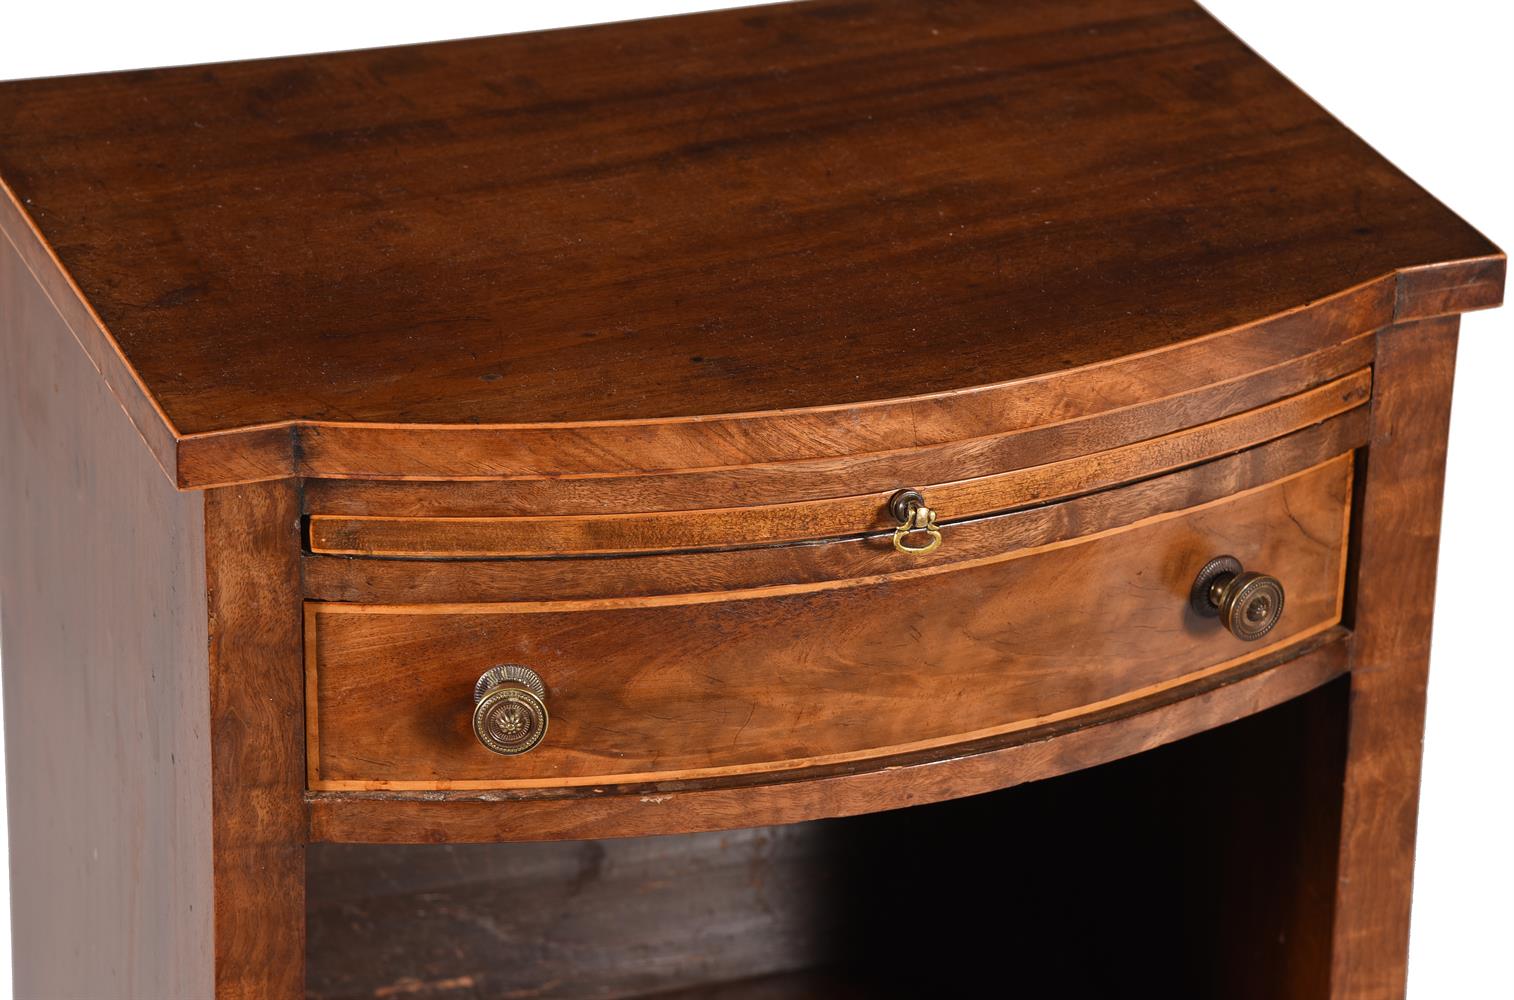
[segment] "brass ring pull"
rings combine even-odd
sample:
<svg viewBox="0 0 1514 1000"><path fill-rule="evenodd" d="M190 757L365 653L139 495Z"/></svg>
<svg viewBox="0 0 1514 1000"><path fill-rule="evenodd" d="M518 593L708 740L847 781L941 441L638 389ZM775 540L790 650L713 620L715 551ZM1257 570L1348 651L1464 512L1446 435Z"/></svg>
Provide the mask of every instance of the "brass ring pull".
<svg viewBox="0 0 1514 1000"><path fill-rule="evenodd" d="M936 525L936 513L925 505L924 498L916 489L899 490L889 501L889 510L900 523L893 535L893 545L898 552L914 555L930 553L939 547L942 541L942 533ZM924 532L928 539L924 544L910 544L909 536L918 532Z"/></svg>
<svg viewBox="0 0 1514 1000"><path fill-rule="evenodd" d="M541 679L532 669L516 664L494 666L478 678L473 690L474 706L472 721L473 731L482 745L494 753L509 756L523 754L535 748L545 736L549 720L546 704L546 689Z"/></svg>
<svg viewBox="0 0 1514 1000"><path fill-rule="evenodd" d="M1242 641L1254 641L1268 634L1279 622L1283 613L1285 596L1283 587L1276 578L1260 573L1245 571L1240 561L1231 555L1213 558L1199 571L1190 594L1190 603L1195 612L1206 617L1218 617L1226 629Z"/></svg>

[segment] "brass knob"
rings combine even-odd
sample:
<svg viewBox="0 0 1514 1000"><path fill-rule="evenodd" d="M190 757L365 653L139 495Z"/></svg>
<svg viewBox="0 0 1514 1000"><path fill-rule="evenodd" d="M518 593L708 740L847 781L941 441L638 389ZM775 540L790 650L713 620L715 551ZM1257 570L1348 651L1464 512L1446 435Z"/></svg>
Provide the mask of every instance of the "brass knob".
<svg viewBox="0 0 1514 1000"><path fill-rule="evenodd" d="M1190 597L1191 606L1201 616L1218 618L1231 633L1241 640L1252 641L1262 638L1276 626L1283 613L1285 596L1282 585L1276 578L1260 573L1245 571L1239 560L1226 554L1210 560L1200 571L1194 582Z"/></svg>
<svg viewBox="0 0 1514 1000"><path fill-rule="evenodd" d="M493 667L479 677L474 687L473 731L483 746L495 753L503 755L519 755L534 749L542 740L547 730L549 719L546 703L546 689L541 679L532 669L516 664L506 664Z"/></svg>

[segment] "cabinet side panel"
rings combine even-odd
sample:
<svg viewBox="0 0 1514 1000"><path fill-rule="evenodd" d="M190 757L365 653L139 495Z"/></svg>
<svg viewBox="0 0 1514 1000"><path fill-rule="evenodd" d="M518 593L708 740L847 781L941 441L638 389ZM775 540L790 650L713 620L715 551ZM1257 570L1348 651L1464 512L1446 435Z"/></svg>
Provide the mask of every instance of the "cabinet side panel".
<svg viewBox="0 0 1514 1000"><path fill-rule="evenodd" d="M175 490L13 247L0 239L0 609L16 995L24 997L202 997L212 992L211 844L203 497Z"/></svg>

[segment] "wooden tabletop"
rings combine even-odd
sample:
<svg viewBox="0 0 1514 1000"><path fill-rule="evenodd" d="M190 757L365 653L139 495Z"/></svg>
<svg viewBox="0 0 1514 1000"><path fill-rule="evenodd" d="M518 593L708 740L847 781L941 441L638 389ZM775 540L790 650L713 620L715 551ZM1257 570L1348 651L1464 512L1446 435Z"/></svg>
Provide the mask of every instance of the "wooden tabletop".
<svg viewBox="0 0 1514 1000"><path fill-rule="evenodd" d="M1452 265L1457 295L1400 286L1400 314L1424 314L1498 302L1504 263L1495 249L1187 0L819 1L650 21L338 54L0 84L0 221L152 443L234 431L270 435L302 423L451 425L623 421L812 407L934 394L1043 375L1152 349L1267 317L1425 265Z"/></svg>

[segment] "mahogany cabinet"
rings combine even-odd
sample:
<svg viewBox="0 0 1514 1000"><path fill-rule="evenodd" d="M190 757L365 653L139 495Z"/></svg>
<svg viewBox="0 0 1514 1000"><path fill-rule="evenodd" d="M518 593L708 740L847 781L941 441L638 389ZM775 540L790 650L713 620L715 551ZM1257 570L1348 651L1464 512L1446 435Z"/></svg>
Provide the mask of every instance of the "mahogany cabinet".
<svg viewBox="0 0 1514 1000"><path fill-rule="evenodd" d="M24 998L861 997L966 995L1007 974L1025 995L1108 996L1151 982L1167 996L1380 999L1402 996L1439 506L1459 313L1501 303L1506 258L1188 1L820 0L669 19L359 52L0 84L0 569L16 994Z"/></svg>

